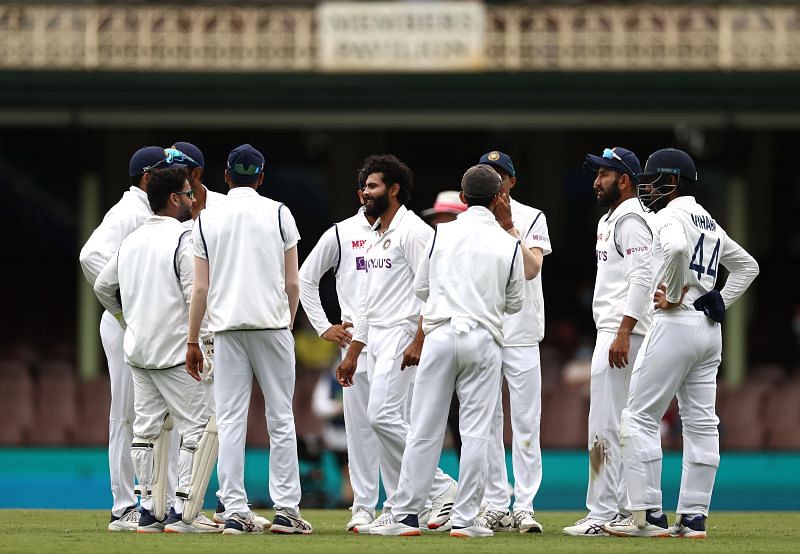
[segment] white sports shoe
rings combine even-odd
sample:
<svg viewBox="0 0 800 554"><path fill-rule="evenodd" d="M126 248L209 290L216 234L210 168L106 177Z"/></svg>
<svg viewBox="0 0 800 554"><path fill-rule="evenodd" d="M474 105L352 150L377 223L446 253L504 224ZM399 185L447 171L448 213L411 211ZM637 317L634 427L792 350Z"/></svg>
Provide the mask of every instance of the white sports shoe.
<svg viewBox="0 0 800 554"><path fill-rule="evenodd" d="M389 511L384 511L379 517L375 519L371 522L365 525L358 525L353 528L353 532L359 534L369 534L371 529L376 526L385 524L392 521L391 512Z"/></svg>
<svg viewBox="0 0 800 554"><path fill-rule="evenodd" d="M346 524L346 531L353 531L356 526L360 526L367 525L374 520L374 512L371 512L362 507L358 507L352 514L350 521Z"/></svg>
<svg viewBox="0 0 800 554"><path fill-rule="evenodd" d="M369 535L396 536L419 536L422 534L418 524L418 518L415 516L407 516L401 521L396 521L390 514L390 517L382 519L381 522L371 527L369 531Z"/></svg>
<svg viewBox="0 0 800 554"><path fill-rule="evenodd" d="M278 508L273 519L270 532L280 534L301 534L305 535L313 533L313 529L310 523L302 518L299 512L295 514L283 508Z"/></svg>
<svg viewBox="0 0 800 554"><path fill-rule="evenodd" d="M424 508L420 514L418 519L420 528L424 530L429 530L427 526L430 515L430 508Z"/></svg>
<svg viewBox="0 0 800 554"><path fill-rule="evenodd" d="M525 510L515 510L512 515L514 522L514 527L518 529L519 533L542 533L543 529L541 524L536 521L533 511Z"/></svg>
<svg viewBox="0 0 800 554"><path fill-rule="evenodd" d="M620 537L666 537L670 536L670 531L667 527L666 516L662 514L660 517L653 517L648 513L643 517L637 519L635 511L633 516L607 524L602 528L610 535Z"/></svg>
<svg viewBox="0 0 800 554"><path fill-rule="evenodd" d="M124 531L136 532L138 528L138 523L141 515L136 506L131 506L126 509L122 516L118 517L112 515L111 520L108 526L108 530L117 532Z"/></svg>
<svg viewBox="0 0 800 554"><path fill-rule="evenodd" d="M203 512L200 512L191 523L187 523L180 519L176 521L166 523L164 530L167 533L222 533L223 527L207 517Z"/></svg>
<svg viewBox="0 0 800 554"><path fill-rule="evenodd" d="M603 526L612 522L609 521L597 519L588 517L584 517L576 522L574 525L563 528L563 534L565 535L579 537L591 537L606 536L609 534L604 531Z"/></svg>
<svg viewBox="0 0 800 554"><path fill-rule="evenodd" d="M214 522L224 526L226 522L224 515L225 507L219 499L218 502L217 507L212 519ZM261 526L265 529L269 529L271 526L270 520L252 511L250 513L255 523Z"/></svg>
<svg viewBox="0 0 800 554"><path fill-rule="evenodd" d="M236 513L227 519L222 534L237 535L252 533L264 533L264 527L256 523L251 512L247 512L243 514Z"/></svg>
<svg viewBox="0 0 800 554"><path fill-rule="evenodd" d="M485 538L494 536L494 532L489 528L481 525L475 524L468 527L451 529L450 534L451 537L468 538Z"/></svg>
<svg viewBox="0 0 800 554"><path fill-rule="evenodd" d="M497 510L485 510L477 519L475 525L487 528L493 531L513 531L514 527L514 521L509 511Z"/></svg>
<svg viewBox="0 0 800 554"><path fill-rule="evenodd" d="M450 486L445 492L433 499L427 526L429 529L434 530L443 525L449 520L451 511L458 492L458 485L456 481L452 481Z"/></svg>

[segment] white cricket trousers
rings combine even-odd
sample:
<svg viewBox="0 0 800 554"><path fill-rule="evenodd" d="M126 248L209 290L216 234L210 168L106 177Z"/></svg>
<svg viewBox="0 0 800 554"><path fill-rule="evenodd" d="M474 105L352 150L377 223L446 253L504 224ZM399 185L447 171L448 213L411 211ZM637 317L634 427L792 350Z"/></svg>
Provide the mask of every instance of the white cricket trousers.
<svg viewBox="0 0 800 554"><path fill-rule="evenodd" d="M389 328L371 326L368 335L368 370L371 375L371 379L367 412L369 422L377 438L380 473L387 498L384 504L384 510L393 506L399 480L403 455L409 428L408 419L408 399L417 367L408 367L401 371L400 367L404 351L413 340L417 328L413 325L402 325ZM453 480L436 466L429 497L434 498L446 492Z"/></svg>
<svg viewBox="0 0 800 554"><path fill-rule="evenodd" d="M107 311L103 311L100 323L100 332L101 342L106 356L110 379L111 399L109 418L109 443L108 450L111 490L113 499L112 514L117 517L121 516L126 508L138 504L134 492L135 474L130 449L133 436L134 406L134 393L130 367L124 362L123 342L124 332L117 320Z"/></svg>
<svg viewBox="0 0 800 554"><path fill-rule="evenodd" d="M587 490L586 503L590 518L610 521L619 513L626 510L628 505L627 493L622 474L622 458L619 434L620 418L627 401L631 376L638 352L643 340L643 335L630 335L629 364L624 368L610 367L608 359L609 349L616 337L616 331L598 330L591 366L591 383L590 408L588 420L588 448L590 453L589 478Z"/></svg>
<svg viewBox="0 0 800 554"><path fill-rule="evenodd" d="M433 329L426 338L417 375L411 407L411 425L403 458L398 490L392 512L396 520L411 514L418 515L423 509L433 482L445 435L450 403L454 389L460 402L459 427L462 438L458 492L450 517L453 526L466 527L473 525L480 509L488 473L487 459L489 447L493 439L492 425L496 392L501 380L501 349L486 329L480 326L466 332L457 330L449 323Z"/></svg>
<svg viewBox="0 0 800 554"><path fill-rule="evenodd" d="M719 460L718 419L715 412L716 378L722 350L721 326L700 312L682 310L671 312L656 311L651 329L645 337L641 351L633 370L627 406L622 414L620 432L622 444L623 468L632 511L662 508L661 476L662 461L660 422L673 397L677 396L683 431L683 463L677 514L707 514Z"/></svg>
<svg viewBox="0 0 800 554"><path fill-rule="evenodd" d="M172 415L175 426L170 438L179 437L180 450L176 465L172 456L174 445L171 439L167 444L170 470L175 469L178 477L176 484L168 477L167 489L169 497L174 497L175 487L186 487L190 482L193 456L210 416L203 385L188 375L185 364L174 368L159 370L149 370L131 367L134 392L134 404L135 418L133 426L134 438L154 441L161 433L166 414ZM153 451L138 448L132 450L133 463L140 485L150 487L153 482ZM153 498L142 498L141 506L153 511ZM183 513L183 499L176 499L175 507L176 513Z"/></svg>
<svg viewBox="0 0 800 554"><path fill-rule="evenodd" d="M247 420L253 377L257 379L265 400L266 421L270 440L269 467L269 493L276 509L283 508L298 515L301 495L295 426L292 405L295 382L294 338L288 329L275 330L241 330L217 332L215 336L214 381L219 444L218 473L222 501L225 507L225 519L236 513L245 513L249 511L247 495L244 486L244 461Z"/></svg>
<svg viewBox="0 0 800 554"><path fill-rule="evenodd" d="M371 512L375 510L379 495L379 465L377 456L378 442L367 415L370 385L370 375L367 369L368 364L366 351L362 351L357 361L357 367L352 386L343 388L343 401L348 457L348 470L354 499L352 509L353 513L361 508ZM343 356L347 350L343 350Z"/></svg>
<svg viewBox="0 0 800 554"><path fill-rule="evenodd" d="M533 509L533 502L541 484L542 476L542 464L540 444L541 397L541 377L539 344L530 346L506 346L502 348L502 372L508 384L512 430L512 464L514 475L514 500L513 510L529 511ZM496 399L493 427L494 441L489 451L489 477L483 502L488 509L507 511L510 503L503 437L503 419L502 386L495 391Z"/></svg>

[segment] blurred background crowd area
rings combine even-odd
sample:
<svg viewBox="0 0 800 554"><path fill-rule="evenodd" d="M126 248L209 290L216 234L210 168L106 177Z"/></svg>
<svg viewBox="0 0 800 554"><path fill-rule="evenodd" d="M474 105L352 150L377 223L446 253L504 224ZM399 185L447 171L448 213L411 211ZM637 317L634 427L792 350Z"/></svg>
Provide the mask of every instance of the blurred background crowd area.
<svg viewBox="0 0 800 554"><path fill-rule="evenodd" d="M553 249L542 271L546 310L546 336L541 345L543 393L542 446L548 448L586 449L587 385L594 335L591 302L595 271L595 228L601 214L582 164L585 154L618 145L635 150L643 164L650 152L667 145L685 149L695 158L701 177L699 200L760 263L761 273L751 290L728 314L718 400L723 448L800 450L800 296L793 282L800 263L800 166L800 9L792 2L712 2L699 6L680 2L601 4L574 1L530 2L408 2L343 4L310 2L225 2L221 0L171 3L81 1L31 4L0 2L0 193L6 204L0 232L5 239L0 328L0 446L103 446L107 442L108 378L97 332L100 309L78 267L78 252L85 239L127 187L127 160L139 146L191 141L205 152L207 187L224 193L223 169L228 150L247 141L263 151L267 160L263 193L289 206L299 226L301 262L327 227L356 211L355 178L362 159L371 153L393 152L415 171L415 186L409 207L418 212L430 207L439 191L458 188L462 172L488 150L502 150L514 158L518 181L513 197L546 213ZM298 354L295 413L302 444L337 449L338 389L329 385L336 352L301 321L295 330ZM251 400L248 443L267 446L262 399L257 391ZM674 405L662 424L665 448L680 446L680 422ZM322 299L332 322L339 315L331 276L322 281ZM406 21L404 28L388 25L387 21Z"/></svg>

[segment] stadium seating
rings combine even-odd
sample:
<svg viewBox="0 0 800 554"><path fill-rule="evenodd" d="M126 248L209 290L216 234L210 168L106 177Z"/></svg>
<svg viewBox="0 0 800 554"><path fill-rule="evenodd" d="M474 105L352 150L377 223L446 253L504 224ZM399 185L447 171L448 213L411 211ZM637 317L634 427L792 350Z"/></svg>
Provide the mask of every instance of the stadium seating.
<svg viewBox="0 0 800 554"><path fill-rule="evenodd" d="M3 394L3 400L0 404L0 420L3 424L0 428L0 445L6 446L26 444L34 419L33 401L34 393L34 384L27 366L23 362L14 360L1 360L0 365L0 388Z"/></svg>
<svg viewBox="0 0 800 554"><path fill-rule="evenodd" d="M58 446L71 444L77 424L77 399L75 371L68 363L56 361L42 362L39 367L38 384L35 394L36 432L30 435L30 444L37 445Z"/></svg>

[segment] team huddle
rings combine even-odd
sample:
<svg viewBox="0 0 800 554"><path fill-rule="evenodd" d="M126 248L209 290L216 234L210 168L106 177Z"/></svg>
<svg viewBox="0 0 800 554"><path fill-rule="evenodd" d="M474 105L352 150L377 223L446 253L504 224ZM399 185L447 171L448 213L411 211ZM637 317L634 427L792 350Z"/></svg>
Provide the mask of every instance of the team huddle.
<svg viewBox="0 0 800 554"><path fill-rule="evenodd" d="M265 156L247 143L230 152L225 173L228 195L211 192L203 184L204 157L195 145L179 141L169 148L145 147L134 153L129 166L131 185L80 250L81 266L105 310L99 327L113 388L108 447L113 503L110 531L243 534L265 532L309 535L313 528L300 514L301 492L292 400L295 380L293 325L300 302L318 335L341 346L342 356L335 375L342 387L350 478L354 500L346 530L361 534L415 536L427 530L459 537L490 537L497 531L542 533L532 507L543 476L540 449L541 379L539 344L544 337L543 260L552 251L544 213L510 198L518 179L511 157L499 151L488 152L463 174L458 198L451 198L448 218L432 227L407 207L413 187L413 172L393 155L369 155L358 172L356 194L361 208L325 232L300 268L297 250L300 232L289 208L258 193L264 178ZM693 197L699 179L692 158L678 149L653 152L643 170L633 151L618 147L585 157L599 205L609 209L598 223L593 311L598 336L592 361L589 430L590 475L586 503L589 514L562 532L572 536L658 536L703 537L719 456L715 395L724 311L741 296L759 272L755 260L727 234ZM263 392L270 443L268 491L276 512L270 520L251 511L244 485L244 450L253 375ZM669 527L661 503L659 422L676 395L683 425L684 459L676 522ZM457 397L461 456L457 483L438 467L453 393ZM503 440L502 379L509 385L514 503L509 492ZM319 282L329 270L335 277L342 321L331 323L320 301ZM218 504L212 519L201 511L214 466L219 478ZM722 290L714 289L720 263L730 273ZM377 513L380 483L387 496Z"/></svg>

